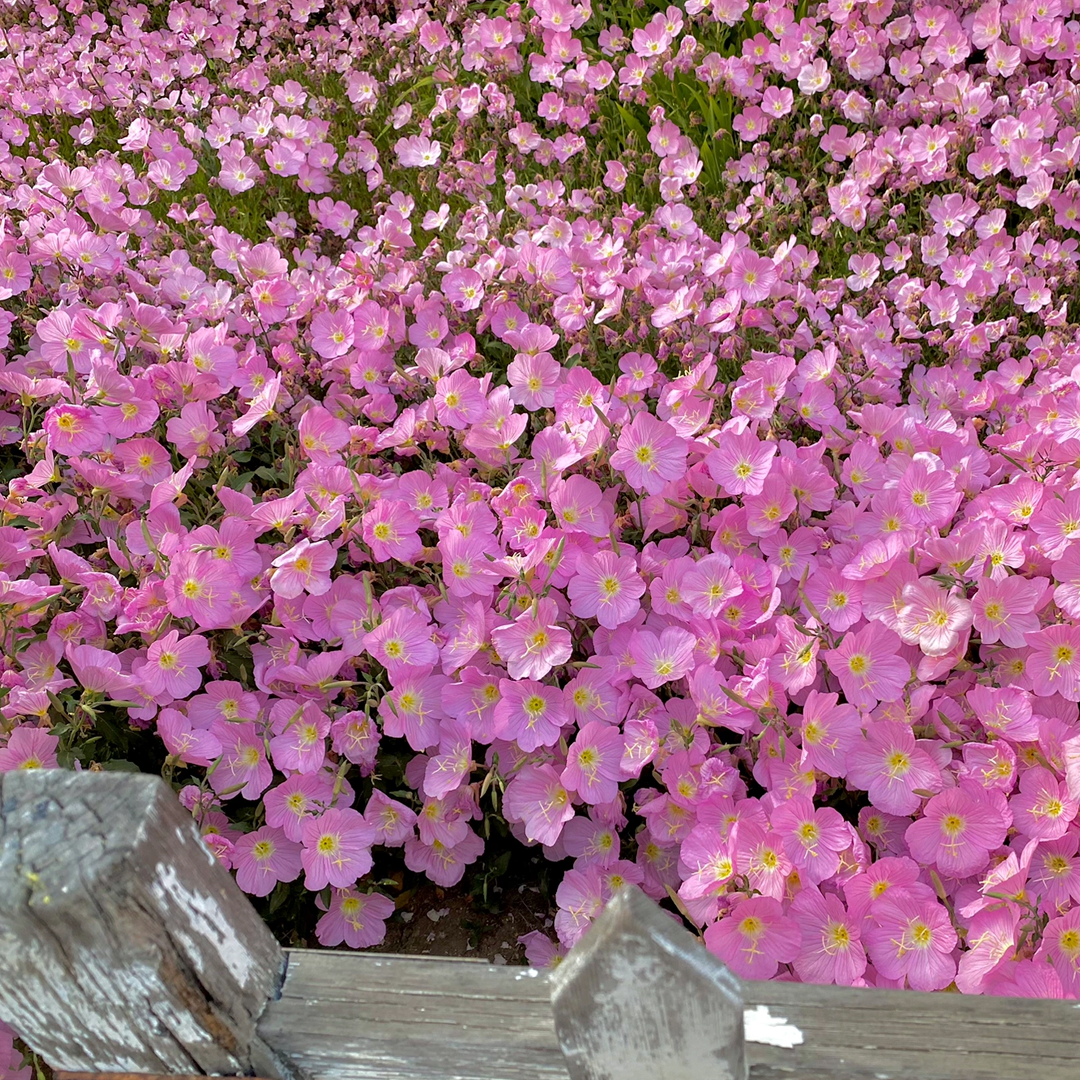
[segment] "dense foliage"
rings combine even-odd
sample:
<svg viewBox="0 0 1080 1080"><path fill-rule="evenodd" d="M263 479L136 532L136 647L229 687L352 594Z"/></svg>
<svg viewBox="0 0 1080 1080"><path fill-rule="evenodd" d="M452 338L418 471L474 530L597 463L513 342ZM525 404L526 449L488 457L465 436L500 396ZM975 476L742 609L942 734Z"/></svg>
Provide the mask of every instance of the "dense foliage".
<svg viewBox="0 0 1080 1080"><path fill-rule="evenodd" d="M554 938L529 935L530 957L545 964L574 944L615 889L633 884L677 911L743 977L1039 996L1080 996L1080 338L1075 312L1080 214L1080 4L1073 0L932 4L710 0L597 4L257 2L19 3L0 8L0 636L0 766L161 770L220 858L284 936L363 948L380 943L406 873L450 888L528 845L552 862Z"/></svg>

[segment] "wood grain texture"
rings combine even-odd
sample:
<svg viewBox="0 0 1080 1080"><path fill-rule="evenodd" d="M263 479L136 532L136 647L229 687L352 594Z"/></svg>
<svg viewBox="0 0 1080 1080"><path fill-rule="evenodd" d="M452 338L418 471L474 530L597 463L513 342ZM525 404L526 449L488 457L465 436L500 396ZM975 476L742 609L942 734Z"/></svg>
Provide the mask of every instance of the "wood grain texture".
<svg viewBox="0 0 1080 1080"><path fill-rule="evenodd" d="M571 1080L682 1080L691 1076L711 1080L747 1080L743 1041L743 999L740 981L681 925L636 888L626 888L613 898L577 945L550 976L554 1022Z"/></svg>
<svg viewBox="0 0 1080 1080"><path fill-rule="evenodd" d="M270 1004L258 1030L318 1080L569 1080L555 1029L548 974L527 968L497 967L467 960L291 950L281 998ZM1080 1076L1080 1003L836 988L776 982L742 982L748 1033L745 1048L750 1080L1078 1080ZM792 1042L794 1028L803 1041L787 1047L765 1041ZM705 1080L707 1073L697 1070L691 1080Z"/></svg>
<svg viewBox="0 0 1080 1080"><path fill-rule="evenodd" d="M0 781L0 1013L49 1064L67 1070L160 1073L251 1073L271 1079L290 1072L256 1033L256 1021L279 984L285 956L247 899L200 840L193 821L159 777L106 773L70 773L54 770L6 773Z"/></svg>
<svg viewBox="0 0 1080 1080"><path fill-rule="evenodd" d="M313 1077L373 1080L566 1080L567 1074L554 1030L547 976L531 968L490 965L478 962L373 954L289 950L285 982L279 999L270 1004L259 1026L259 1033Z"/></svg>

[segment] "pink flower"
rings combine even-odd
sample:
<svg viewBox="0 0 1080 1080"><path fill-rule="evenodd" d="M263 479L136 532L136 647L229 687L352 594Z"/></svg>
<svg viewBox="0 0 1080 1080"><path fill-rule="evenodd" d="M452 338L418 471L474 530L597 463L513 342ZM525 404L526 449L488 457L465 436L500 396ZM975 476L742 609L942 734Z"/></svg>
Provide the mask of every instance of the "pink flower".
<svg viewBox="0 0 1080 1080"><path fill-rule="evenodd" d="M331 948L344 943L351 948L366 948L376 946L384 940L386 931L385 922L394 913L395 907L393 901L379 893L361 893L351 887L332 890L330 904L316 926L316 937L322 946Z"/></svg>
<svg viewBox="0 0 1080 1080"><path fill-rule="evenodd" d="M802 935L801 948L793 963L796 972L804 982L852 986L862 977L867 964L866 955L861 943L860 920L849 914L842 900L834 894L822 895L815 887L804 887L796 896L789 910Z"/></svg>
<svg viewBox="0 0 1080 1080"><path fill-rule="evenodd" d="M952 473L946 469L931 469L925 462L916 460L910 465L901 478L898 489L901 511L906 521L917 526L944 527L951 518L961 497L955 487Z"/></svg>
<svg viewBox="0 0 1080 1080"><path fill-rule="evenodd" d="M459 369L437 380L434 400L438 419L444 426L457 430L465 430L478 421L482 420L488 409L488 403L480 380Z"/></svg>
<svg viewBox="0 0 1080 1080"><path fill-rule="evenodd" d="M312 543L306 536L288 551L274 559L272 563L274 570L270 579L271 588L278 596L288 599L299 597L305 593L312 596L322 595L330 590L331 584L330 572L337 561L337 552L330 542L323 540Z"/></svg>
<svg viewBox="0 0 1080 1080"><path fill-rule="evenodd" d="M186 458L210 458L225 445L225 438L217 429L217 419L205 402L190 402L181 409L180 415L167 421L166 428L167 437L181 455Z"/></svg>
<svg viewBox="0 0 1080 1080"><path fill-rule="evenodd" d="M865 931L864 938L871 960L879 972L887 979L906 980L911 989L928 991L941 990L952 982L957 970L956 963L951 954L957 943L957 936L950 923L947 911L935 901L899 895L882 897L872 911L874 925Z"/></svg>
<svg viewBox="0 0 1080 1080"><path fill-rule="evenodd" d="M1059 624L1025 635L1029 650L1025 669L1031 680L1031 687L1035 694L1045 697L1058 693L1070 701L1080 701L1080 627L1063 624Z"/></svg>
<svg viewBox="0 0 1080 1080"><path fill-rule="evenodd" d="M107 433L105 425L94 410L81 406L64 404L51 407L45 415L44 425L48 447L56 453L66 455L93 453L101 449L104 444Z"/></svg>
<svg viewBox="0 0 1080 1080"><path fill-rule="evenodd" d="M301 858L305 875L305 889L318 892L329 884L341 888L350 886L371 869L373 862L370 849L375 839L375 830L357 810L350 809L329 809L320 816L305 820L303 828L303 847Z"/></svg>
<svg viewBox="0 0 1080 1080"><path fill-rule="evenodd" d="M669 482L684 476L687 451L687 444L668 423L658 420L647 412L639 412L630 425L623 428L619 436L616 452L611 457L611 466L621 471L630 485L637 490L645 490L650 494L659 494Z"/></svg>
<svg viewBox="0 0 1080 1080"><path fill-rule="evenodd" d="M501 553L496 543L490 536L473 534L465 535L455 530L441 540L439 545L443 556L442 570L444 583L451 594L458 597L490 596L500 575L492 566L493 557L498 557Z"/></svg>
<svg viewBox="0 0 1080 1080"><path fill-rule="evenodd" d="M555 399L555 391L562 373L561 365L548 353L542 352L535 355L520 353L508 367L506 375L510 388L510 398L516 404L522 405L529 411L553 407Z"/></svg>
<svg viewBox="0 0 1080 1080"><path fill-rule="evenodd" d="M567 532L581 532L594 537L607 536L614 519L614 514L609 503L604 501L603 492L599 485L585 477L576 474L563 479L554 479L549 486L549 493L552 509L561 527Z"/></svg>
<svg viewBox="0 0 1080 1080"><path fill-rule="evenodd" d="M439 143L421 135L416 135L398 139L394 146L395 152L398 156L399 162L402 167L423 167L435 164L440 159L442 147Z"/></svg>
<svg viewBox="0 0 1080 1080"><path fill-rule="evenodd" d="M232 798L239 795L256 802L273 781L273 770L265 756L263 740L254 722L238 723L219 718L212 723L211 730L222 744L222 756L209 775L210 786L221 798Z"/></svg>
<svg viewBox="0 0 1080 1080"><path fill-rule="evenodd" d="M353 346L355 332L353 315L348 311L331 312L321 311L313 318L311 326L312 347L319 356L325 359L332 359L345 355Z"/></svg>
<svg viewBox="0 0 1080 1080"><path fill-rule="evenodd" d="M554 746L559 740L563 726L569 722L561 690L527 679L516 681L504 679L499 682L501 697L493 712L497 737L515 741L522 750L529 753L542 746Z"/></svg>
<svg viewBox="0 0 1080 1080"><path fill-rule="evenodd" d="M924 864L934 864L944 876L958 879L970 876L986 868L990 860L990 852L1001 846L1011 823L1004 807L991 804L980 787L965 780L960 787L948 789L930 799L925 808L923 817L909 826L905 833L905 839L913 856Z"/></svg>
<svg viewBox="0 0 1080 1080"><path fill-rule="evenodd" d="M968 950L961 955L955 983L962 993L984 993L986 978L1015 954L1021 911L1011 906L981 911L974 916L967 928L967 940Z"/></svg>
<svg viewBox="0 0 1080 1080"><path fill-rule="evenodd" d="M301 446L308 457L317 462L325 464L338 463L341 459L339 452L348 446L350 441L349 426L321 406L315 406L306 410L300 420L298 427Z"/></svg>
<svg viewBox="0 0 1080 1080"><path fill-rule="evenodd" d="M1038 842L1029 865L1028 884L1030 891L1041 898L1042 910L1054 912L1072 901L1074 907L1080 899L1080 860L1077 856L1077 851L1080 846L1080 832L1074 829L1065 833L1060 839Z"/></svg>
<svg viewBox="0 0 1080 1080"><path fill-rule="evenodd" d="M966 696L980 723L987 732L1013 743L1033 741L1038 738L1039 727L1037 718L1033 716L1031 696L1028 692L1011 687L997 688L979 685L970 688Z"/></svg>
<svg viewBox="0 0 1080 1080"><path fill-rule="evenodd" d="M210 766L222 753L222 744L213 732L204 728L196 728L184 714L174 709L162 709L156 719L157 731L170 755L183 764Z"/></svg>
<svg viewBox="0 0 1080 1080"><path fill-rule="evenodd" d="M484 850L484 841L471 830L467 830L463 839L450 848L441 841L435 838L429 845L420 840L408 840L404 848L405 865L412 871L425 873L432 882L444 888L449 888L459 883L464 876L466 868L478 859Z"/></svg>
<svg viewBox="0 0 1080 1080"><path fill-rule="evenodd" d="M271 708L271 730L275 733L268 744L274 765L283 772L315 773L322 768L326 750L325 740L330 728L330 718L311 700L300 702L282 698Z"/></svg>
<svg viewBox="0 0 1080 1080"><path fill-rule="evenodd" d="M1058 975L1066 992L1080 997L1080 906L1075 906L1062 917L1052 919L1043 933L1041 946L1035 960L1049 959Z"/></svg>
<svg viewBox="0 0 1080 1080"><path fill-rule="evenodd" d="M291 882L301 874L301 848L299 844L289 840L281 830L270 825L265 825L260 828L239 838L234 842L232 857L237 883L241 889L251 895L259 897L268 896L278 882Z"/></svg>
<svg viewBox="0 0 1080 1080"><path fill-rule="evenodd" d="M460 267L453 270L444 277L442 284L442 291L458 312L465 312L473 310L480 306L484 296L484 280L476 270L466 267Z"/></svg>
<svg viewBox="0 0 1080 1080"><path fill-rule="evenodd" d="M775 807L770 818L773 829L783 838L784 850L794 865L809 882L818 883L833 877L839 866L839 853L851 845L851 837L839 813L830 807L816 809L808 796L796 795Z"/></svg>
<svg viewBox="0 0 1080 1080"><path fill-rule="evenodd" d="M415 835L417 814L404 804L388 797L377 789L373 789L371 797L364 809L364 817L376 831L377 843L387 846L401 846Z"/></svg>
<svg viewBox="0 0 1080 1080"><path fill-rule="evenodd" d="M879 701L890 702L898 699L911 675L909 664L896 655L901 642L896 634L877 622L872 622L857 633L847 633L838 648L822 653L830 669L837 677L849 703L858 707L873 708Z"/></svg>
<svg viewBox="0 0 1080 1080"><path fill-rule="evenodd" d="M58 737L42 729L23 724L15 728L8 737L6 745L0 749L0 772L37 769L53 769L58 767L56 751L60 741Z"/></svg>
<svg viewBox="0 0 1080 1080"><path fill-rule="evenodd" d="M704 937L707 948L718 957L739 977L751 979L768 979L776 974L779 963L791 963L798 956L802 946L802 936L798 925L792 918L785 916L780 903L771 897L757 897L738 904L722 919L706 928Z"/></svg>
<svg viewBox="0 0 1080 1080"><path fill-rule="evenodd" d="M382 718L384 735L394 738L405 737L412 749L420 751L439 744L440 739L440 721L447 717L442 705L442 691L448 680L440 674L433 674L431 667L398 668L393 677L393 687L382 699L379 705L379 714Z"/></svg>
<svg viewBox="0 0 1080 1080"><path fill-rule="evenodd" d="M943 656L955 648L960 639L960 634L972 623L972 605L956 590L947 591L932 581L921 579L904 587L902 595L903 604L898 614L898 628L901 639L910 644L917 644L926 656Z"/></svg>
<svg viewBox="0 0 1080 1080"><path fill-rule="evenodd" d="M849 705L839 705L837 694L822 694L812 689L807 695L803 708L801 727L802 752L801 763L804 767L817 769L829 776L842 777L847 773L847 755L861 743L862 729L856 709Z"/></svg>
<svg viewBox="0 0 1080 1080"><path fill-rule="evenodd" d="M647 587L636 570L636 560L631 556L618 556L608 551L599 551L594 554L584 553L577 560L575 576L571 579L567 591L570 598L572 612L579 617L587 618L595 615L600 625L613 630L632 619L640 608L640 599Z"/></svg>
<svg viewBox="0 0 1080 1080"><path fill-rule="evenodd" d="M227 561L217 559L209 552L198 551L182 553L171 561L165 584L165 592L170 612L179 618L192 618L201 629L219 629L235 625L238 620L234 613L234 594L240 591L240 578Z"/></svg>
<svg viewBox="0 0 1080 1080"><path fill-rule="evenodd" d="M573 869L565 874L556 892L557 911L554 922L559 941L565 948L571 948L584 934L593 920L600 912L604 903L603 879L600 868L594 864Z"/></svg>
<svg viewBox="0 0 1080 1080"><path fill-rule="evenodd" d="M199 689L202 683L202 673L200 668L210 661L210 650L205 637L194 633L181 639L179 630L172 630L149 646L146 660L134 673L147 693L156 698L169 700L185 698Z"/></svg>
<svg viewBox="0 0 1080 1080"><path fill-rule="evenodd" d="M880 271L880 259L872 253L862 255L853 255L849 257L848 264L851 274L846 280L849 288L856 292L860 292L870 288L877 279Z"/></svg>
<svg viewBox="0 0 1080 1080"><path fill-rule="evenodd" d="M473 767L471 730L467 722L445 719L440 725L439 740L439 753L427 761L422 788L423 792L428 798L439 799L458 789L468 777Z"/></svg>
<svg viewBox="0 0 1080 1080"><path fill-rule="evenodd" d="M362 517L362 530L364 541L371 549L376 562L382 562L392 559L410 563L423 551L423 543L419 535L420 519L404 501L384 499L379 501Z"/></svg>
<svg viewBox="0 0 1080 1080"><path fill-rule="evenodd" d="M435 665L439 660L439 648L432 639L432 626L415 612L404 606L395 609L391 615L362 638L363 649L377 661L386 667L393 681L401 671L409 668Z"/></svg>
<svg viewBox="0 0 1080 1080"><path fill-rule="evenodd" d="M1067 784L1047 768L1033 766L1020 775L1019 790L1009 801L1014 823L1021 835L1041 840L1055 840L1064 836L1071 822L1076 818L1080 805L1077 800L1069 796Z"/></svg>
<svg viewBox="0 0 1080 1080"><path fill-rule="evenodd" d="M1027 579L1019 576L1009 576L996 579L982 578L978 591L971 601L975 629L979 632L983 644L999 643L1012 648L1023 648L1027 642L1027 635L1038 631L1040 627L1038 616L1034 612L1040 607L1050 583L1044 578Z"/></svg>
<svg viewBox="0 0 1080 1080"><path fill-rule="evenodd" d="M526 838L550 847L557 842L566 822L573 818L575 813L572 800L557 771L549 763L538 766L527 766L517 773L506 788L503 801L504 812L508 820L523 823Z"/></svg>
<svg viewBox="0 0 1080 1080"><path fill-rule="evenodd" d="M775 265L771 259L760 256L748 249L742 249L732 261L730 272L724 280L724 287L729 291L738 291L744 301L748 304L756 304L768 298L778 279ZM765 132L768 121L762 112L754 106L741 113L744 131L740 133L744 139L748 138L750 125L754 127L753 138Z"/></svg>
<svg viewBox="0 0 1080 1080"><path fill-rule="evenodd" d="M536 602L512 623L492 629L491 638L512 679L541 679L555 667L569 661L572 651L570 632L557 624L558 608L553 600L545 598Z"/></svg>
<svg viewBox="0 0 1080 1080"><path fill-rule="evenodd" d="M263 800L266 813L266 824L280 828L289 840L299 843L303 840L303 826L306 819L321 812L329 806L333 796L333 782L324 773L296 773L266 793Z"/></svg>
<svg viewBox="0 0 1080 1080"><path fill-rule="evenodd" d="M609 803L618 793L618 783L622 779L621 766L624 744L621 732L616 728L599 721L591 721L580 728L567 756L567 762L560 779L567 789L576 792L587 804Z"/></svg>
<svg viewBox="0 0 1080 1080"><path fill-rule="evenodd" d="M939 769L926 751L917 745L914 734L908 724L890 721L877 721L868 726L864 743L851 751L848 757L848 782L858 788L866 791L873 805L889 814L904 815L913 813L920 805L921 797L916 791L939 791L942 783Z"/></svg>
<svg viewBox="0 0 1080 1080"><path fill-rule="evenodd" d="M689 604L696 615L712 619L719 615L728 601L742 594L743 584L737 573L733 570L726 555L720 554L710 554L701 559L687 572L681 575L680 593L682 598Z"/></svg>
<svg viewBox="0 0 1080 1080"><path fill-rule="evenodd" d="M681 627L673 626L664 629L659 636L648 631L635 631L630 644L630 653L634 660L633 672L648 688L653 689L670 682L676 681L689 673L695 665L694 655L698 642L696 636Z"/></svg>

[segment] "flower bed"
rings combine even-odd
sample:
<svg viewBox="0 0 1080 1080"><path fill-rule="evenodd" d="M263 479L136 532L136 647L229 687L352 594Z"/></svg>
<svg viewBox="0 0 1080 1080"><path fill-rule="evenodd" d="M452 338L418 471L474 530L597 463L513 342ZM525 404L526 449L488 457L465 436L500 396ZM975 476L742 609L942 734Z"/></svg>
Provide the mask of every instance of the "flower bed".
<svg viewBox="0 0 1080 1080"><path fill-rule="evenodd" d="M670 902L739 976L1071 998L1080 994L1080 533L1076 231L1080 230L1080 24L1070 0L963 6L686 0L685 6L443 3L353 6L313 0L92 6L8 4L0 40L0 356L0 619L4 656L0 767L160 768L201 824L209 844L284 936L360 948L379 944L407 876L446 887L498 877L525 844L554 864L555 936L527 935L534 963L556 960L622 884Z"/></svg>

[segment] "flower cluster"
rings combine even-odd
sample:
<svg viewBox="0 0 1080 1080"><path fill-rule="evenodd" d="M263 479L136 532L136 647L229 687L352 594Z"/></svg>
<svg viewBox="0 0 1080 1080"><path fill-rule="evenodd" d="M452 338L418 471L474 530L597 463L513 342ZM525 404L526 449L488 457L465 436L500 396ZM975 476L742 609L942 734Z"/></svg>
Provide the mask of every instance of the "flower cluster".
<svg viewBox="0 0 1080 1080"><path fill-rule="evenodd" d="M1075 318L1080 200L1080 2L934 4L705 0L666 5L398 3L396 13L321 0L90 5L8 4L0 38L0 768L160 767L242 889L273 907L308 891L322 945L376 946L395 907L386 869L395 865L451 888L507 837L561 866L554 933L527 939L533 962L554 962L622 886L671 903L742 977L999 994L1080 997L1080 330Z"/></svg>

